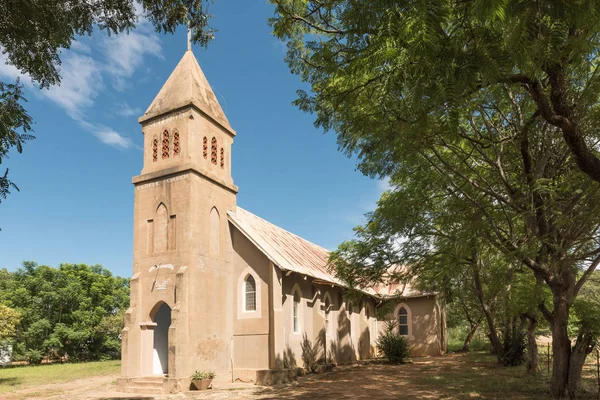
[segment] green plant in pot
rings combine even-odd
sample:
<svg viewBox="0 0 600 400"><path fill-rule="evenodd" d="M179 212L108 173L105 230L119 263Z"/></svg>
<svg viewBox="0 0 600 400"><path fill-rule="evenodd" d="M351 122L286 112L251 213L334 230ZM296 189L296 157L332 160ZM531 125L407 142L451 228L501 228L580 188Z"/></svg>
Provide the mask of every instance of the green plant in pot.
<svg viewBox="0 0 600 400"><path fill-rule="evenodd" d="M196 370L191 377L192 389L199 390L205 390L209 388L212 382L216 375L214 371L204 371Z"/></svg>

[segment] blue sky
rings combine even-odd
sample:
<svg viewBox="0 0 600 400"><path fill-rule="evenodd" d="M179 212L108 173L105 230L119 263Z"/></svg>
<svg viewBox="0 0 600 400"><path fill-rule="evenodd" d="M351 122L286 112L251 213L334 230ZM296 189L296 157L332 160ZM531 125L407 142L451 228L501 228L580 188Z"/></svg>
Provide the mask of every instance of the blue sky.
<svg viewBox="0 0 600 400"><path fill-rule="evenodd" d="M101 264L120 276L130 276L132 268L133 190L131 178L141 172L143 138L137 119L150 104L186 49L186 32L182 26L175 35L158 35L148 23L142 21L132 34L107 37L103 31L81 39L62 55L62 86L42 91L27 84L27 108L34 120L35 140L27 143L22 154L12 152L0 167L10 169L9 177L21 188L0 204L0 268L17 269L25 259L53 266L63 262ZM291 104L302 84L297 76L291 74L284 60L285 46L273 37L266 20L273 15L273 7L262 0L216 0L211 9L216 37L206 50L194 45L194 52L237 135L232 150L233 179L239 189L237 205L330 250L353 235L352 228L363 221L363 214L373 209L385 184L365 177L356 171L356 161L339 153L334 133L325 134L313 126L314 116L302 112ZM19 75L17 70L0 59L0 79L7 81Z"/></svg>

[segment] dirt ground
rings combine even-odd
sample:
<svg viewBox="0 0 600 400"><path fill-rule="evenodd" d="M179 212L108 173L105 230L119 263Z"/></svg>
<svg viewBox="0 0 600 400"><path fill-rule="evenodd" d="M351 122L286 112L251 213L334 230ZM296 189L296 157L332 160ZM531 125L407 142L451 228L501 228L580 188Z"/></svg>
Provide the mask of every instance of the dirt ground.
<svg viewBox="0 0 600 400"><path fill-rule="evenodd" d="M359 364L337 367L333 372L317 375L309 375L302 377L295 383L272 388L258 387L251 384L235 383L218 386L214 389L201 392L190 392L173 395L145 395L120 393L116 391L116 376L98 377L73 381L68 383L40 386L0 395L1 400L47 399L62 400L162 400L189 399L210 400L233 399L277 399L298 400L324 398L333 399L462 399L548 399L549 395L546 388L547 380L544 376L532 377L524 376L524 368L499 368L492 359L459 354L451 354L446 356L414 359L412 363L396 366L374 363Z"/></svg>

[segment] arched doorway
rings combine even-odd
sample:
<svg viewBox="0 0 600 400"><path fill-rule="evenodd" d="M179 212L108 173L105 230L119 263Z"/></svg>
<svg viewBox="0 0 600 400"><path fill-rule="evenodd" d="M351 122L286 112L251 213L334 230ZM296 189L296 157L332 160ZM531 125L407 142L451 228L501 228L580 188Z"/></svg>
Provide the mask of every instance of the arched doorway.
<svg viewBox="0 0 600 400"><path fill-rule="evenodd" d="M154 375L168 375L168 347L169 341L168 334L171 323L171 308L166 303L162 303L158 309L154 312L153 321L158 325L154 328L153 349L153 358L152 371Z"/></svg>

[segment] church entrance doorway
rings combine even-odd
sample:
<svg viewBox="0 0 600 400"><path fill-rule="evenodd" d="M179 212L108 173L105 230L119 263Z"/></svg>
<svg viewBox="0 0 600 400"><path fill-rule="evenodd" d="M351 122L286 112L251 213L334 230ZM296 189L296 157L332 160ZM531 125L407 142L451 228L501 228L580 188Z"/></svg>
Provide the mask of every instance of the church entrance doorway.
<svg viewBox="0 0 600 400"><path fill-rule="evenodd" d="M153 322L157 324L154 329L153 346L153 375L159 375L163 376L168 374L168 362L169 328L171 324L171 308L166 303L162 303L156 312L153 318Z"/></svg>

